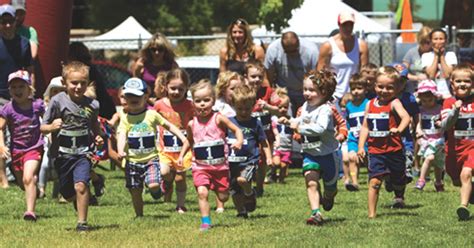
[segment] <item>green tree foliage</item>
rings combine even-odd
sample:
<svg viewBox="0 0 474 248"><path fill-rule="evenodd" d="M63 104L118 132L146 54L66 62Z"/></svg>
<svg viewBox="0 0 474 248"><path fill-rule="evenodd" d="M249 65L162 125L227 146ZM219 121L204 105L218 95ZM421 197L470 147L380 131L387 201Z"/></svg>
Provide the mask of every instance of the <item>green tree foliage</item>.
<svg viewBox="0 0 474 248"><path fill-rule="evenodd" d="M263 0L260 7L259 12L259 17L260 23L264 24L268 30L273 30L277 32L280 32L282 28L287 27L288 21L291 17L291 11L296 8L300 6L303 0Z"/></svg>

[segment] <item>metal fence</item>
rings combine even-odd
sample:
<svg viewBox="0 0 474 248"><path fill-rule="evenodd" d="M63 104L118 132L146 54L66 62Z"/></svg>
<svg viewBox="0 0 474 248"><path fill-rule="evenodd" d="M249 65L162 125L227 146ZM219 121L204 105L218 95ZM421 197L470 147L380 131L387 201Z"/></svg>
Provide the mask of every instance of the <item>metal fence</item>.
<svg viewBox="0 0 474 248"><path fill-rule="evenodd" d="M192 83L202 78L209 78L214 82L217 78L219 63L218 55L221 48L225 46L226 35L206 35L204 36L172 36L168 37L174 46L175 51L178 56L177 62L181 67L186 69L191 76ZM106 74L118 74L114 72L108 70L121 70L123 75L130 68L134 61L138 56L138 50L148 41L139 39L127 40L106 40L84 39L74 39L70 41L80 41L85 43L90 49L93 56L96 61L101 64L101 71ZM416 33L418 30L390 30L390 31L374 33L356 33L357 36L367 41L369 50L369 62L379 66L389 64L395 62L401 62L404 55L409 49L417 45L416 43L410 44L396 42L396 38L403 32ZM279 38L280 35L255 36L254 41L265 47L274 40ZM323 42L327 40L327 36L319 35L299 35L303 39L307 39L314 42L320 47ZM474 29L464 30L459 30L454 27L446 27L451 37L455 37L460 33L469 33L474 34ZM460 50L456 38L451 38L448 50L454 50L459 56ZM473 52L472 47L467 59L472 63ZM113 85L117 85L117 82L112 82Z"/></svg>

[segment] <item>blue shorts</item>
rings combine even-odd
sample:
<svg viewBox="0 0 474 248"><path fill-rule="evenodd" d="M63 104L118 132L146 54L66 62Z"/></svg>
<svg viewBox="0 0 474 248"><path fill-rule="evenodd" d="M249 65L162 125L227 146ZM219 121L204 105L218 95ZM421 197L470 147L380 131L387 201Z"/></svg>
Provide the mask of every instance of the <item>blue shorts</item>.
<svg viewBox="0 0 474 248"><path fill-rule="evenodd" d="M405 161L405 156L404 151L401 150L393 153L377 154L369 154L369 164L368 168L369 172L369 179L374 178L381 178L389 175L390 182L394 185L405 185L405 172L406 168Z"/></svg>
<svg viewBox="0 0 474 248"><path fill-rule="evenodd" d="M144 185L157 184L161 183L161 176L159 160L156 158L151 160L147 163L136 163L127 161L125 169L126 181L126 187L130 189L133 188L143 188Z"/></svg>
<svg viewBox="0 0 474 248"><path fill-rule="evenodd" d="M62 196L66 199L70 199L76 195L76 191L74 185L77 183L82 182L89 186L90 173L92 166L92 162L87 156L83 155L81 156L69 156L65 157L59 156L54 160L54 165L58 174L59 178L59 190Z"/></svg>
<svg viewBox="0 0 474 248"><path fill-rule="evenodd" d="M303 173L310 170L319 171L323 180L325 190L337 190L337 182L339 170L339 165L335 163L338 161L336 157L338 155L334 152L329 154L321 156L313 156L307 153L303 153Z"/></svg>
<svg viewBox="0 0 474 248"><path fill-rule="evenodd" d="M357 153L358 151L358 141L350 140L347 142L348 146L348 152L353 152ZM367 142L364 147L366 152L368 151L368 149Z"/></svg>

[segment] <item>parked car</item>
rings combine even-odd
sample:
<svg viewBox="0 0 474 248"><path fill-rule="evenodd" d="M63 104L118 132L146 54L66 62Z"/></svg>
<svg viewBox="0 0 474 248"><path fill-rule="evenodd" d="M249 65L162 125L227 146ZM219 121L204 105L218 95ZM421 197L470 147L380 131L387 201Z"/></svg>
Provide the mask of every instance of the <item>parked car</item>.
<svg viewBox="0 0 474 248"><path fill-rule="evenodd" d="M132 77L131 72L124 67L119 64L114 63L110 61L98 60L94 60L92 63L102 75L108 93L113 99L115 105L120 105L118 94L118 90L123 84L127 80Z"/></svg>

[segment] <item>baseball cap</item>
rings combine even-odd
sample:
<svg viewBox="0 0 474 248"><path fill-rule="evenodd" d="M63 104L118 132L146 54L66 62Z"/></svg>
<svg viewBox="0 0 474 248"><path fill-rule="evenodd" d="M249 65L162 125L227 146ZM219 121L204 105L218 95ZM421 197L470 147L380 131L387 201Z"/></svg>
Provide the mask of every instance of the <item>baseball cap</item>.
<svg viewBox="0 0 474 248"><path fill-rule="evenodd" d="M12 7L16 10L22 10L26 11L26 5L25 7L26 3L25 0L13 0L11 1Z"/></svg>
<svg viewBox="0 0 474 248"><path fill-rule="evenodd" d="M439 96L439 94L437 90L437 86L435 82L434 81L429 79L425 79L420 82L418 86L417 94L419 94L427 92L431 92L433 95L438 96Z"/></svg>
<svg viewBox="0 0 474 248"><path fill-rule="evenodd" d="M43 95L45 97L49 97L51 92L52 88L65 88L65 87L62 82L62 76L57 76L59 77L52 78L48 86Z"/></svg>
<svg viewBox="0 0 474 248"><path fill-rule="evenodd" d="M393 64L389 64L389 66L393 67L399 72L402 77L407 77L408 73L408 69L405 64L401 63L391 63Z"/></svg>
<svg viewBox="0 0 474 248"><path fill-rule="evenodd" d="M15 17L15 11L16 11L14 7L13 9L13 6L6 4L0 6L0 16L5 15L3 14L8 14L14 17Z"/></svg>
<svg viewBox="0 0 474 248"><path fill-rule="evenodd" d="M126 94L131 94L137 96L142 96L147 90L147 86L145 82L142 79L134 77L129 79L125 82L125 83L123 87L123 93Z"/></svg>
<svg viewBox="0 0 474 248"><path fill-rule="evenodd" d="M342 11L338 16L338 24L342 24L348 21L355 23L355 17L353 12L346 11Z"/></svg>
<svg viewBox="0 0 474 248"><path fill-rule="evenodd" d="M15 79L20 79L24 81L29 85L31 85L31 79L29 74L28 71L23 70L19 70L10 74L9 73L8 79L8 83L12 83L10 82Z"/></svg>

